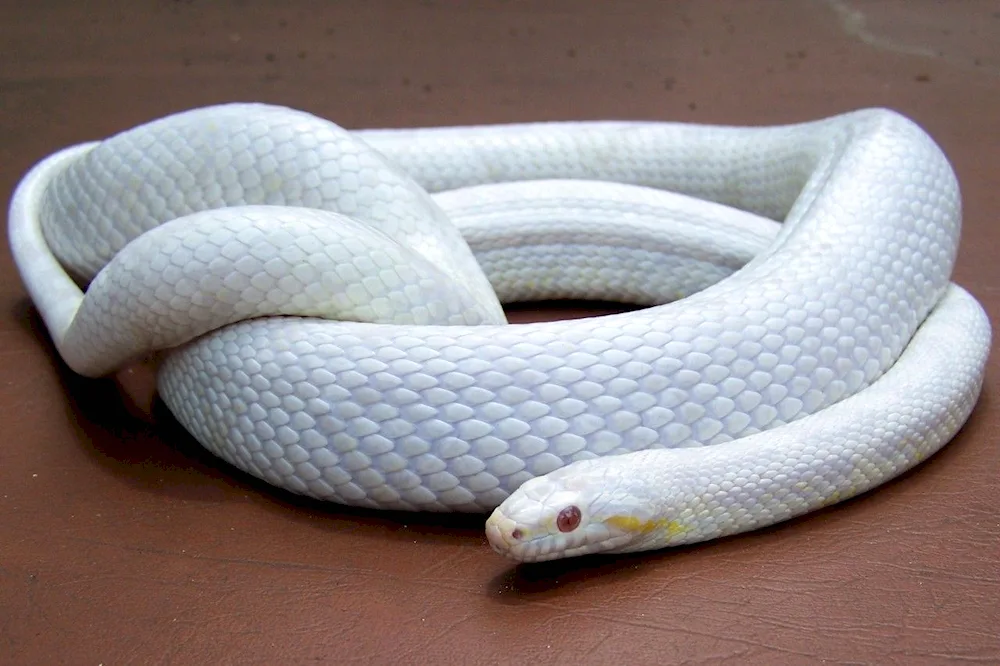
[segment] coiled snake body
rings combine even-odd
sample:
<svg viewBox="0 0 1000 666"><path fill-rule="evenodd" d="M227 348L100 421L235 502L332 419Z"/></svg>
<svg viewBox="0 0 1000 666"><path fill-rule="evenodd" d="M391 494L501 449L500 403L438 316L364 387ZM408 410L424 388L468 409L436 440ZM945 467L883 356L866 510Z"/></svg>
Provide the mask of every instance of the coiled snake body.
<svg viewBox="0 0 1000 666"><path fill-rule="evenodd" d="M410 510L493 511L485 531L495 550L520 560L647 549L703 540L772 524L870 489L917 464L953 437L977 401L990 339L989 321L974 299L950 280L960 235L959 191L946 157L919 127L892 111L872 109L798 125L752 128L622 122L567 123L348 132L310 114L266 105L233 104L176 114L100 142L70 147L41 162L21 181L10 208L10 241L17 265L63 359L77 373L99 377L154 349L170 349L157 377L160 394L175 416L204 446L230 463L287 490L351 505ZM507 325L500 301L563 298L612 298L648 306L635 312L572 321Z"/></svg>

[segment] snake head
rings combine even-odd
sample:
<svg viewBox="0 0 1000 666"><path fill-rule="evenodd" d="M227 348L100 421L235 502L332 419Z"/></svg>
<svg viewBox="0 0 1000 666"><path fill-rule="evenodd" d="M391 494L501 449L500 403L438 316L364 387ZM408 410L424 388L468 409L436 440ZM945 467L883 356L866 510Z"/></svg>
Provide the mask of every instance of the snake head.
<svg viewBox="0 0 1000 666"><path fill-rule="evenodd" d="M486 535L493 549L505 557L524 562L534 562L611 551L622 552L643 538L657 522L650 514L649 505L630 495L621 482L608 473L608 466L604 460L587 460L573 463L546 475L526 481L496 508L486 523Z"/></svg>

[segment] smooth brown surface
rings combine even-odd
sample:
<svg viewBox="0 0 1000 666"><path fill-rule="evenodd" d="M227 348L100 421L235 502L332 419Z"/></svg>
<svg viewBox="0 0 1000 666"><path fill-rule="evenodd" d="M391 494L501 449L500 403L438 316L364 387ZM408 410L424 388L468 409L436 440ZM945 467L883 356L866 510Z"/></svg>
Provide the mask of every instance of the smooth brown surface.
<svg viewBox="0 0 1000 666"><path fill-rule="evenodd" d="M982 400L960 437L919 469L863 497L773 529L696 547L625 558L589 559L515 568L487 549L480 518L377 514L305 502L250 479L209 456L165 414L152 426L129 414L113 382L80 379L60 364L5 252L0 270L3 307L0 424L0 664L429 663L872 663L889 664L1000 663L1000 369L993 355ZM796 122L872 105L892 106L923 124L953 159L965 195L966 227L955 278L982 300L994 321L1000 320L1000 2L578 2L200 2L121 2L5 2L0 10L0 191L7 196L31 164L64 145L99 138L181 109L232 100L275 102L305 109L349 127L434 125L553 119L636 118L743 124Z"/></svg>

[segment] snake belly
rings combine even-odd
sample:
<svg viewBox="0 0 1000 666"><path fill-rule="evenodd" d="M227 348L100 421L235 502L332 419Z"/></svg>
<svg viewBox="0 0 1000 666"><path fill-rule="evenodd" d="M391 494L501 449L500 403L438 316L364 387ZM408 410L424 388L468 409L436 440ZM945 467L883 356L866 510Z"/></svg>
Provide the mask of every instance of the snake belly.
<svg viewBox="0 0 1000 666"><path fill-rule="evenodd" d="M780 434L803 419L820 451L861 416L863 399L904 354L928 317L966 318L950 340L970 361L960 384L940 384L948 428L940 429L905 380L877 405L885 421L905 412L908 437L936 428L935 447L944 444L963 424L979 391L990 334L982 310L950 281L960 237L961 209L957 180L943 152L918 125L891 110L871 109L795 125L748 128L645 122L600 122L349 131L305 112L259 104L231 104L179 113L101 141L69 148L41 162L22 180L11 204L10 238L17 265L63 359L77 373L98 377L154 349L169 349L158 376L159 393L177 419L204 447L238 468L288 491L345 504L383 509L486 512L510 500L528 480L587 465L586 479L654 505L670 492L656 466L677 464L642 452L685 449L683 484L719 485L719 460L745 467L770 454L796 456L792 469L834 467L848 480L859 458L846 446L824 463L783 442ZM551 297L617 298L648 306L634 312L580 320L509 325L500 302ZM845 498L873 484L826 486L793 509L688 532L706 538L760 526ZM922 451L890 456L871 477L883 482L930 455ZM801 477L772 478L771 492L795 488ZM749 514L755 498L746 494L726 515ZM717 508L684 520L720 523ZM671 524L646 513L635 525ZM697 239L678 251L671 236ZM627 461L640 461L649 474L637 474Z"/></svg>

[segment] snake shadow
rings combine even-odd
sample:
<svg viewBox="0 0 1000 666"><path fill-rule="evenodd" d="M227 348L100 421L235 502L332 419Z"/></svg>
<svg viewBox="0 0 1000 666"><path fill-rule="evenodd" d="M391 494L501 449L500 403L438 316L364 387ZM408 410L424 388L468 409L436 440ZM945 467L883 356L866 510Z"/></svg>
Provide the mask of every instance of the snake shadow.
<svg viewBox="0 0 1000 666"><path fill-rule="evenodd" d="M483 532L484 515L447 513L421 513L364 509L317 500L276 487L221 460L199 444L176 420L163 401L157 397L153 405L152 422L142 419L129 410L114 378L87 378L74 373L61 359L37 310L27 298L14 305L12 315L44 350L64 394L60 399L68 414L74 441L101 471L143 492L203 503L252 503L256 508L334 531L373 531L391 540L470 541L488 550Z"/></svg>
<svg viewBox="0 0 1000 666"><path fill-rule="evenodd" d="M689 560L722 562L725 567L757 550L773 550L776 541L800 539L822 533L824 520L822 515L828 508L753 531L703 542L635 553L613 554L597 554L543 562L513 564L492 578L487 589L495 603L513 605L541 600L554 595L561 596L610 585L620 585L621 581L638 576L648 577L654 572L658 577L669 579L675 570L686 568ZM853 500L847 500L841 504L850 504Z"/></svg>

